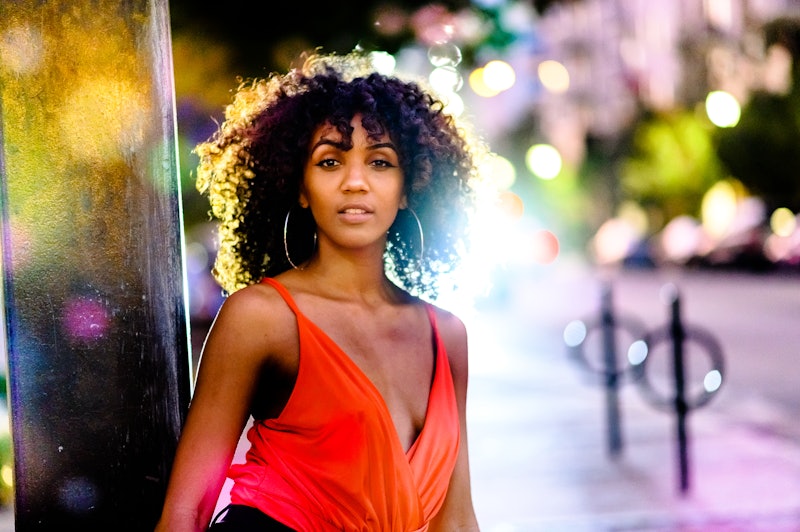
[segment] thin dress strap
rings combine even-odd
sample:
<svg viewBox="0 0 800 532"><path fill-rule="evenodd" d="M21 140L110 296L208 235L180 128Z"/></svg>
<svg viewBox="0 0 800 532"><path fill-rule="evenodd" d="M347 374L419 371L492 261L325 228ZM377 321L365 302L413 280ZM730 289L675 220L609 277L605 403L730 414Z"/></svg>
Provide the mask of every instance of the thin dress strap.
<svg viewBox="0 0 800 532"><path fill-rule="evenodd" d="M282 297L286 303L295 314L296 315L300 314L299 308L289 292L282 284L273 278L264 277L261 282L265 284L268 284L274 288Z"/></svg>

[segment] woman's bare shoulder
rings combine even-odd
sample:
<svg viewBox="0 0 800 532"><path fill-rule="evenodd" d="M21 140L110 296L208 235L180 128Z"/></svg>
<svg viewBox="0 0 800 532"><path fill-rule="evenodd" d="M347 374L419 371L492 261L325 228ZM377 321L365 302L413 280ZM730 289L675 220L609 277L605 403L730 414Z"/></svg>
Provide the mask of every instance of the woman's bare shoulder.
<svg viewBox="0 0 800 532"><path fill-rule="evenodd" d="M454 313L438 306L432 305L435 312L438 331L447 351L449 360L454 370L462 366L466 370L467 356L467 330L463 321Z"/></svg>
<svg viewBox="0 0 800 532"><path fill-rule="evenodd" d="M227 333L239 336L240 341L246 338L256 339L260 338L278 342L296 337L296 320L293 312L276 289L266 283L257 283L238 290L227 297L221 306L211 329L224 329Z"/></svg>
<svg viewBox="0 0 800 532"><path fill-rule="evenodd" d="M466 341L466 327L463 321L457 315L450 311L431 303L431 307L435 310L436 319L439 330L443 337L449 337L455 340L462 340Z"/></svg>

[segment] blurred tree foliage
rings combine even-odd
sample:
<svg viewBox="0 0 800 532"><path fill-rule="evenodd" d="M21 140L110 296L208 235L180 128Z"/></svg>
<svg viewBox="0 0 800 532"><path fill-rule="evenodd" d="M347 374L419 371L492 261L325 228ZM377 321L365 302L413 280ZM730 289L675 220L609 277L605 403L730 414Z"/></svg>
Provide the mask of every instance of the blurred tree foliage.
<svg viewBox="0 0 800 532"><path fill-rule="evenodd" d="M674 217L683 214L698 216L703 195L711 185L725 176L716 154L712 135L713 127L703 113L684 110L678 110L668 113L645 113L633 132L629 154L621 160L619 171L622 198L633 200L640 204L649 215L651 228L657 230Z"/></svg>
<svg viewBox="0 0 800 532"><path fill-rule="evenodd" d="M719 130L717 138L717 149L719 157L732 176L737 178L754 194L762 198L765 202L768 212L778 207L787 207L797 213L800 209L800 18L779 18L766 25L764 31L766 46L779 45L784 47L792 56L791 79L791 89L785 94L777 94L761 91L754 93L748 103L744 106L739 124L734 128Z"/></svg>
<svg viewBox="0 0 800 532"><path fill-rule="evenodd" d="M733 177L743 184L749 193L763 199L768 213L778 207L787 207L796 212L800 211L800 88L800 19L782 18L768 23L764 28L765 46L781 45L792 55L791 88L785 95L756 90L743 107L739 123L733 128L717 128L710 123L699 104L694 110L678 110L668 113L644 112L632 131L631 141L620 161L619 172L620 198L635 200L649 214L651 230L656 231L673 218L682 214L698 216L703 194L720 179Z"/></svg>

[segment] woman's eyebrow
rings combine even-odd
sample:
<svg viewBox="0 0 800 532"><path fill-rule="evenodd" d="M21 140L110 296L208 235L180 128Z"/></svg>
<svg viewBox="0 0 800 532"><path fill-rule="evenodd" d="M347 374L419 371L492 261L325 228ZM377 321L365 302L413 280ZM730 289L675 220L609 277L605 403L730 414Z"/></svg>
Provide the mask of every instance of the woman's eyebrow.
<svg viewBox="0 0 800 532"><path fill-rule="evenodd" d="M344 151L349 149L349 145L343 141L335 141L330 139L324 138L320 138L311 148L310 153L312 153L321 146L326 145L332 146L340 150Z"/></svg>
<svg viewBox="0 0 800 532"><path fill-rule="evenodd" d="M388 148L393 150L396 152L398 151L394 143L390 142L383 142L374 144L368 146L368 149L373 150L381 149L384 148Z"/></svg>

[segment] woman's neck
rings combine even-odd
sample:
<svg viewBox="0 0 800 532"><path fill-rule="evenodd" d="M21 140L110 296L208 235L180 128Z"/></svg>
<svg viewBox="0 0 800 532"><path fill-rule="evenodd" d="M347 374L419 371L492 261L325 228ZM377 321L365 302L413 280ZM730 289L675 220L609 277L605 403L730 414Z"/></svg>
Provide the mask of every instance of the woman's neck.
<svg viewBox="0 0 800 532"><path fill-rule="evenodd" d="M372 252L342 254L336 253L325 253L321 251L311 259L302 271L304 288L329 297L373 304L389 302L398 302L401 298L401 292L385 275L383 255Z"/></svg>

